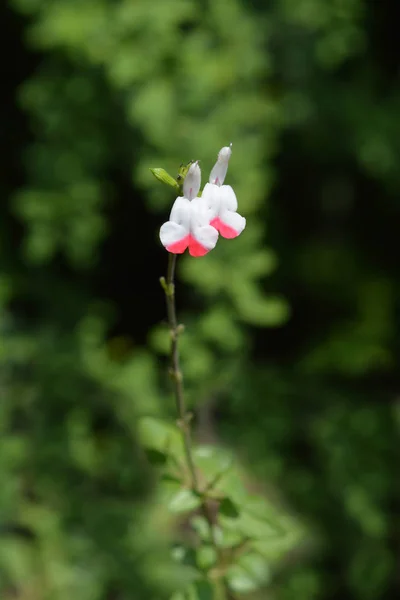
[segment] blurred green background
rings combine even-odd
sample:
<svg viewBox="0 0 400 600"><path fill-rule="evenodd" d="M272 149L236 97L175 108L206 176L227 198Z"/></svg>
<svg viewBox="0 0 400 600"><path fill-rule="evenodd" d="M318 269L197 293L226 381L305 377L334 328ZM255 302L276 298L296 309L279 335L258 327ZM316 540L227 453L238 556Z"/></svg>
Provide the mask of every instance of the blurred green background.
<svg viewBox="0 0 400 600"><path fill-rule="evenodd" d="M234 187L248 225L242 236L233 242L222 240L205 259L180 258L178 308L187 329L181 344L190 405L196 408L197 438L234 448L250 486L267 495L297 523L302 538L273 565L270 584L254 598L276 600L380 599L394 597L399 584L396 554L399 521L398 454L400 376L397 363L399 349L400 46L395 0L2 0L0 11L2 30L0 289L0 592L1 600L88 600L165 599L179 586L181 574L169 562L167 545L174 527L158 502L153 474L137 441L137 418L142 415L173 417L173 402L166 374L165 307L157 278L165 272L167 257L157 238L175 195L152 178L148 167L164 167L174 175L180 163L200 158L205 183L219 148L233 141L233 153L226 182Z"/></svg>

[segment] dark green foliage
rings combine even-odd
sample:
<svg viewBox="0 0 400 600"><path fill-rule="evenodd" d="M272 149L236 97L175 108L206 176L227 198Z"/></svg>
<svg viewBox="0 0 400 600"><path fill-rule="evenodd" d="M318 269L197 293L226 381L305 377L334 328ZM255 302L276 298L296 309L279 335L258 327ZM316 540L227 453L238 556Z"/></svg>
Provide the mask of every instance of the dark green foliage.
<svg viewBox="0 0 400 600"><path fill-rule="evenodd" d="M219 543L226 552L257 532L263 534L226 575L237 594L265 587L257 597L284 600L378 599L395 595L395 560L398 495L397 489L399 308L398 248L400 173L400 136L398 68L398 24L391 3L360 0L278 0L274 2L227 0L9 0L0 7L6 70L3 76L0 236L0 597L24 600L70 600L184 599L180 590L190 585L191 600L213 598L208 579L193 581L192 567L207 573L215 564L202 515L195 515L190 525L206 545L182 566L167 550L187 511L196 510L200 499L182 491L171 476L167 501L156 480L172 454L181 452L180 441L153 430L158 419L175 414L165 374L168 333L159 323L166 317L158 279L167 265L157 235L176 193L155 181L148 168L163 168L176 178L180 164L200 158L204 184L219 148L233 141L233 153L226 183L233 184L248 224L243 236L231 243L223 241L203 260L183 258L178 266L178 309L187 329L181 338L182 360L191 407L198 409L199 436L217 437L231 450L198 447L197 464L217 492L228 485L229 494L220 505ZM261 513L245 500L253 491L265 495ZM232 453L241 461L239 472L230 470ZM168 500L176 510L173 522L164 508Z"/></svg>

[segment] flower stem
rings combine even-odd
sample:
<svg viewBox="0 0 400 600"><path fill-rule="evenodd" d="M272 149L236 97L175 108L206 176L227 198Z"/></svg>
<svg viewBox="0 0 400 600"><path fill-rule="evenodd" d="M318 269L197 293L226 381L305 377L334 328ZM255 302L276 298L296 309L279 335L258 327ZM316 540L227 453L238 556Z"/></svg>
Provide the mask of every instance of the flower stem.
<svg viewBox="0 0 400 600"><path fill-rule="evenodd" d="M166 280L162 280L162 285L164 289L166 298L168 319L170 329L171 343L170 360L171 358L170 372L174 385L175 398L178 417L178 424L182 432L185 453L187 465L191 476L192 486L195 492L199 492L198 485L198 481L191 448L191 433L190 424L191 416L186 409L184 394L183 377L180 367L179 344L179 337L183 329L178 324L176 311L175 292L175 271L177 255L170 253Z"/></svg>
<svg viewBox="0 0 400 600"><path fill-rule="evenodd" d="M181 429L187 466L190 474L192 490L203 497L201 508L204 517L208 524L211 541L216 551L218 557L221 559L221 554L216 537L215 532L213 511L204 493L200 488L192 452L191 429L191 421L192 415L187 411L186 406L184 392L183 375L180 366L179 341L179 337L183 330L183 326L178 324L176 308L175 293L175 274L177 255L170 253L166 278L161 278L161 284L164 290L166 299L168 320L171 338L170 363L170 372L174 385L175 400L178 417L178 425ZM220 594L221 599L233 599L226 587L223 581L221 581Z"/></svg>

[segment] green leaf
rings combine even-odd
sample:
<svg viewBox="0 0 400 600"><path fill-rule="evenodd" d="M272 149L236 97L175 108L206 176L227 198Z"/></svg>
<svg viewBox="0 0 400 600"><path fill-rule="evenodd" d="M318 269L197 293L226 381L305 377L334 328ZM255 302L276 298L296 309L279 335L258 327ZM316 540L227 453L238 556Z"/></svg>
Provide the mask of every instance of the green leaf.
<svg viewBox="0 0 400 600"><path fill-rule="evenodd" d="M276 510L266 499L261 496L253 495L248 495L242 505L242 509L248 520L255 520L259 522L262 522L264 527L268 527L271 532L280 535L285 535L287 532L282 523L282 519L280 519Z"/></svg>
<svg viewBox="0 0 400 600"><path fill-rule="evenodd" d="M295 530L290 535L273 537L257 540L253 540L251 543L251 548L260 554L269 561L274 561L278 560L282 557L299 542L300 536L299 532Z"/></svg>
<svg viewBox="0 0 400 600"><path fill-rule="evenodd" d="M194 582L193 587L194 593L193 600L215 600L215 596L214 589L212 585L209 581L205 580Z"/></svg>
<svg viewBox="0 0 400 600"><path fill-rule="evenodd" d="M239 517L239 512L237 506L228 498L224 498L219 507L219 512L227 517L235 519Z"/></svg>
<svg viewBox="0 0 400 600"><path fill-rule="evenodd" d="M182 563L184 561L186 553L186 549L184 546L177 544L172 548L171 553L171 555L175 561Z"/></svg>
<svg viewBox="0 0 400 600"><path fill-rule="evenodd" d="M147 449L146 448L145 453L150 463L155 466L164 466L167 461L167 457L166 457L165 453L158 451L160 450L151 449Z"/></svg>
<svg viewBox="0 0 400 600"><path fill-rule="evenodd" d="M232 548L243 542L245 538L245 536L234 528L230 529L224 528L220 528L221 534L218 544L221 548Z"/></svg>
<svg viewBox="0 0 400 600"><path fill-rule="evenodd" d="M210 540L210 530L209 525L205 517L199 515L195 515L190 521L191 525L198 535L201 540Z"/></svg>
<svg viewBox="0 0 400 600"><path fill-rule="evenodd" d="M172 187L176 190L179 191L179 185L175 179L164 170L166 169L160 168L150 168L150 170L156 179L161 182Z"/></svg>
<svg viewBox="0 0 400 600"><path fill-rule="evenodd" d="M201 498L191 490L187 489L180 489L171 499L168 505L170 511L177 514L194 510L201 505Z"/></svg>
<svg viewBox="0 0 400 600"><path fill-rule="evenodd" d="M219 511L219 522L224 532L234 532L241 535L243 538L258 539L267 539L280 537L286 533L282 526L274 509L268 503L265 499L257 496L247 496L237 503L235 502L233 506L237 505L238 510L229 514L229 510ZM227 502L226 507L230 506Z"/></svg>
<svg viewBox="0 0 400 600"><path fill-rule="evenodd" d="M176 592L169 600L215 600L215 591L212 584L208 581L204 579L201 579L190 585L190 587L182 591Z"/></svg>
<svg viewBox="0 0 400 600"><path fill-rule="evenodd" d="M262 538L274 537L281 534L280 530L276 527L272 526L269 522L256 518L249 514L243 512L239 519L234 520L237 524L238 531L239 531L245 536L249 538L259 539Z"/></svg>
<svg viewBox="0 0 400 600"><path fill-rule="evenodd" d="M166 474L162 477L160 481L159 492L159 497L158 501L161 505L165 506L169 506L172 501L182 490L182 483L178 480Z"/></svg>
<svg viewBox="0 0 400 600"><path fill-rule="evenodd" d="M196 564L200 570L208 570L216 564L217 560L217 553L214 547L208 544L206 544L199 547L196 552Z"/></svg>
<svg viewBox="0 0 400 600"><path fill-rule="evenodd" d="M195 515L190 521L192 526L201 540L211 543L212 539L210 531L210 527L207 521L204 517L199 515ZM224 547L228 547L225 543L224 545L225 534L219 525L213 525L213 538L218 546Z"/></svg>
<svg viewBox="0 0 400 600"><path fill-rule="evenodd" d="M196 461L206 474L212 477L218 474L227 471L232 466L233 458L232 454L225 449L216 446L208 445L204 445L196 448L194 452Z"/></svg>
<svg viewBox="0 0 400 600"><path fill-rule="evenodd" d="M254 591L265 585L270 580L270 570L266 562L259 554L254 553L250 553L240 557L236 564L232 565L227 572L226 578L229 586L232 591L240 593L245 593Z"/></svg>
<svg viewBox="0 0 400 600"><path fill-rule="evenodd" d="M152 450L165 455L173 455L178 458L183 456L183 444L181 434L177 427L166 421L153 417L143 417L139 419L138 428L138 435L140 443L147 449Z"/></svg>
<svg viewBox="0 0 400 600"><path fill-rule="evenodd" d="M240 501L246 496L246 492L237 469L234 468L233 459L233 455L226 449L214 446L200 446L194 450L194 457L195 463L202 474L205 481L202 486L205 488L231 498L235 501Z"/></svg>
<svg viewBox="0 0 400 600"><path fill-rule="evenodd" d="M173 548L171 552L171 557L177 562L183 565L192 567L196 567L197 558L196 557L196 552L192 548L183 546L177 543Z"/></svg>

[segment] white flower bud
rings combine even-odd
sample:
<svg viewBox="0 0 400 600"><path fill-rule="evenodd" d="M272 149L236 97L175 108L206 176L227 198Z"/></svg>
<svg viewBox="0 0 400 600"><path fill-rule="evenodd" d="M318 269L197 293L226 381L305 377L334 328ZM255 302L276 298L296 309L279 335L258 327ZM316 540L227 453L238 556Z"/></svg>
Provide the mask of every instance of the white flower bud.
<svg viewBox="0 0 400 600"><path fill-rule="evenodd" d="M190 167L186 176L184 180L183 187L183 191L184 197L190 200L196 197L199 191L201 183L201 171L197 161L195 161Z"/></svg>
<svg viewBox="0 0 400 600"><path fill-rule="evenodd" d="M223 147L220 151L218 155L217 161L210 173L209 182L216 185L221 186L225 179L228 168L228 164L232 153L232 143L227 147Z"/></svg>

